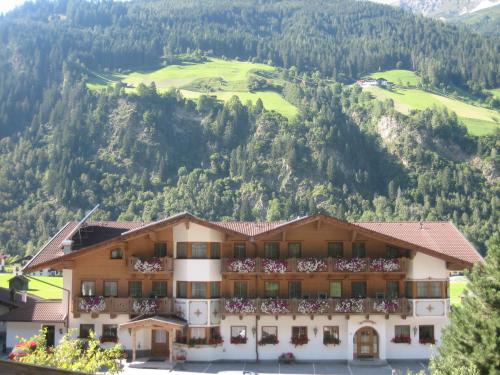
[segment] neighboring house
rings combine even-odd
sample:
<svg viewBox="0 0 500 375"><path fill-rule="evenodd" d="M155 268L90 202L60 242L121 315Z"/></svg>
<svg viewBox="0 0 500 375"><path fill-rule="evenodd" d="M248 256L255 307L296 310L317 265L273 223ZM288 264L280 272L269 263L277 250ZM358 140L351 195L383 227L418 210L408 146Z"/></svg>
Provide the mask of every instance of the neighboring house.
<svg viewBox="0 0 500 375"><path fill-rule="evenodd" d="M449 322L449 274L482 261L481 256L451 222L424 222L350 223L322 214L303 217L287 222L212 222L184 213L152 223L112 222L69 222L44 246L24 268L27 273L48 267L62 270L65 293L54 325L57 331L66 310L69 327L77 329L79 337L86 337L92 329L104 341L119 341L134 359L147 356L164 357L175 360L178 353L185 353L188 360L276 360L283 352L292 352L298 360L351 360L357 358L398 359L428 359L440 343L442 330ZM8 337L32 335L49 317L42 313L31 316L34 323L8 322ZM51 301L53 312L58 304Z"/></svg>
<svg viewBox="0 0 500 375"><path fill-rule="evenodd" d="M393 86L393 83L390 82L383 78L378 78L376 79L369 77L368 78L360 80L356 82L359 86L364 87L377 86L381 87L386 87Z"/></svg>

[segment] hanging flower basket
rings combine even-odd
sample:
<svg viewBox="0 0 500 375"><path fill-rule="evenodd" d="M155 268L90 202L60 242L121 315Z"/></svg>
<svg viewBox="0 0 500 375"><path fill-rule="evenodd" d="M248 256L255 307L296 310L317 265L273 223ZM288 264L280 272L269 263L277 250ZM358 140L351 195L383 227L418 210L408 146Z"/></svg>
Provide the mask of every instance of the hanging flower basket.
<svg viewBox="0 0 500 375"><path fill-rule="evenodd" d="M377 258L370 261L370 270L376 272L391 272L400 271L401 267L399 259L391 259Z"/></svg>
<svg viewBox="0 0 500 375"><path fill-rule="evenodd" d="M256 307L252 300L248 299L238 298L231 298L233 299L226 300L225 303L225 310L230 313L253 313L256 311Z"/></svg>
<svg viewBox="0 0 500 375"><path fill-rule="evenodd" d="M287 262L286 260L274 259L263 259L262 262L263 271L266 273L285 273L287 270Z"/></svg>
<svg viewBox="0 0 500 375"><path fill-rule="evenodd" d="M158 312L160 305L160 300L150 299L135 299L132 308L135 314L145 315L154 314Z"/></svg>
<svg viewBox="0 0 500 375"><path fill-rule="evenodd" d="M402 343L411 344L411 337L409 336L395 336L391 341L394 343Z"/></svg>
<svg viewBox="0 0 500 375"><path fill-rule="evenodd" d="M330 307L328 301L319 299L304 299L299 302L298 307L298 312L302 314L324 314L328 312Z"/></svg>
<svg viewBox="0 0 500 375"><path fill-rule="evenodd" d="M301 258L297 260L297 270L300 272L304 272L308 273L313 272L323 272L327 270L327 264L325 260L320 258Z"/></svg>
<svg viewBox="0 0 500 375"><path fill-rule="evenodd" d="M80 298L79 305L79 309L86 312L93 313L99 313L105 310L106 308L106 304L103 296L88 296Z"/></svg>
<svg viewBox="0 0 500 375"><path fill-rule="evenodd" d="M234 259L229 261L228 264L228 269L232 272L246 273L255 272L256 266L256 262L254 259L248 258L246 259Z"/></svg>
<svg viewBox="0 0 500 375"><path fill-rule="evenodd" d="M340 259L336 259L335 266L338 271L345 272L360 272L366 269L366 260L362 258L356 258L348 259L342 258Z"/></svg>
<svg viewBox="0 0 500 375"><path fill-rule="evenodd" d="M364 308L362 299L358 299L352 298L351 299L347 299L341 300L336 304L335 309L336 312L347 313L358 313L363 312Z"/></svg>
<svg viewBox="0 0 500 375"><path fill-rule="evenodd" d="M377 301L374 303L374 307L375 311L379 312L388 313L394 313L398 311L400 306L399 305L399 301L396 299L383 299L385 300Z"/></svg>
<svg viewBox="0 0 500 375"><path fill-rule="evenodd" d="M258 341L259 346L260 344L261 346L270 344L271 345L275 345L279 343L278 339L276 335L269 335L265 337Z"/></svg>
<svg viewBox="0 0 500 375"><path fill-rule="evenodd" d="M262 302L261 307L262 314L263 313L269 314L273 315L289 313L289 305L287 301L286 300L276 299L270 299Z"/></svg>
<svg viewBox="0 0 500 375"><path fill-rule="evenodd" d="M162 271L162 260L159 258L151 258L149 259L143 260L137 259L134 265L134 269L136 272L147 273L158 272Z"/></svg>

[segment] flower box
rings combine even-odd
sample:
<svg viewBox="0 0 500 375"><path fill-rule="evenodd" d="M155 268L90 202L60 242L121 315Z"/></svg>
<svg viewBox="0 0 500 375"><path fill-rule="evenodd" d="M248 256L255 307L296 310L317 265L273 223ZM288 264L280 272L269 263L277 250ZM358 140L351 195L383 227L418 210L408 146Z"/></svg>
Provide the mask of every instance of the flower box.
<svg viewBox="0 0 500 375"><path fill-rule="evenodd" d="M135 299L132 306L132 309L134 313L142 315L148 315L157 313L159 309L160 305L160 300L150 299Z"/></svg>
<svg viewBox="0 0 500 375"><path fill-rule="evenodd" d="M261 312L264 313L272 315L290 313L288 301L279 299L270 299L262 302L261 307Z"/></svg>
<svg viewBox="0 0 500 375"><path fill-rule="evenodd" d="M276 335L269 335L265 337L258 341L259 346L260 344L261 346L270 344L271 345L275 345L279 343L278 339Z"/></svg>
<svg viewBox="0 0 500 375"><path fill-rule="evenodd" d="M187 344L187 336L177 336L175 340L175 343L180 344Z"/></svg>
<svg viewBox="0 0 500 375"><path fill-rule="evenodd" d="M325 260L320 258L301 258L297 260L297 271L300 272L304 272L308 273L315 272L322 272L327 271L327 264Z"/></svg>
<svg viewBox="0 0 500 375"><path fill-rule="evenodd" d="M436 340L433 338L421 338L420 340L419 338L419 343L425 345L431 344L432 345L436 344Z"/></svg>
<svg viewBox="0 0 500 375"><path fill-rule="evenodd" d="M375 311L380 312L386 313L386 314L390 313L394 313L398 311L400 306L398 300L396 299L383 299L385 300L377 301L374 303L374 307Z"/></svg>
<svg viewBox="0 0 500 375"><path fill-rule="evenodd" d="M245 273L255 272L256 268L256 262L254 259L248 258L246 259L234 259L229 261L228 264L228 268L230 272L234 272Z"/></svg>
<svg viewBox="0 0 500 375"><path fill-rule="evenodd" d="M341 342L339 338L330 336L329 335L325 335L323 339L323 344L326 346L331 345L336 346L334 345L339 345Z"/></svg>
<svg viewBox="0 0 500 375"><path fill-rule="evenodd" d="M221 336L217 336L210 338L208 341L208 345L213 345L217 346L218 345L222 345L222 344L224 341Z"/></svg>
<svg viewBox="0 0 500 375"><path fill-rule="evenodd" d="M134 264L134 271L144 273L151 273L158 272L162 271L162 259L158 258L152 258L144 260L138 259L137 259Z"/></svg>
<svg viewBox="0 0 500 375"><path fill-rule="evenodd" d="M396 337L392 338L391 342L399 344L400 343L411 344L411 337L409 336L394 336Z"/></svg>
<svg viewBox="0 0 500 375"><path fill-rule="evenodd" d="M282 353L279 358L279 362L287 364L290 364L295 361L295 357L294 357L293 353Z"/></svg>
<svg viewBox="0 0 500 375"><path fill-rule="evenodd" d="M338 301L335 306L335 310L336 312L345 313L359 313L363 312L364 308L363 301L362 299L358 299L352 298L350 299L346 299Z"/></svg>
<svg viewBox="0 0 500 375"><path fill-rule="evenodd" d="M344 272L360 272L365 270L366 268L366 260L362 258L356 258L348 259L342 258L340 259L336 259L335 263L335 267L337 271Z"/></svg>
<svg viewBox="0 0 500 375"><path fill-rule="evenodd" d="M302 314L324 314L328 312L330 307L328 301L319 299L304 299L299 302L298 307L298 312Z"/></svg>
<svg viewBox="0 0 500 375"><path fill-rule="evenodd" d="M103 296L87 296L85 297L81 297L79 301L79 309L86 312L93 313L98 313L103 312L106 308L106 304Z"/></svg>
<svg viewBox="0 0 500 375"><path fill-rule="evenodd" d="M309 341L310 340L306 337L292 337L291 342L295 347L304 345L308 343Z"/></svg>
<svg viewBox="0 0 500 375"><path fill-rule="evenodd" d="M253 313L256 311L256 307L252 300L248 299L238 298L231 298L233 299L226 300L225 303L225 310L230 313L242 313L240 314L249 313Z"/></svg>
<svg viewBox="0 0 500 375"><path fill-rule="evenodd" d="M241 344L246 344L247 342L247 337L245 336L234 336L236 337L231 337L230 342L232 344L236 344L234 345Z"/></svg>
<svg viewBox="0 0 500 375"><path fill-rule="evenodd" d="M288 264L286 260L274 259L263 259L262 262L262 267L264 272L267 273L283 273L287 272Z"/></svg>
<svg viewBox="0 0 500 375"><path fill-rule="evenodd" d="M199 345L207 345L207 340L204 338L190 338L188 342L188 346L193 347Z"/></svg>
<svg viewBox="0 0 500 375"><path fill-rule="evenodd" d="M376 272L391 272L400 271L401 269L401 265L399 259L393 259L377 258L370 261L370 270Z"/></svg>

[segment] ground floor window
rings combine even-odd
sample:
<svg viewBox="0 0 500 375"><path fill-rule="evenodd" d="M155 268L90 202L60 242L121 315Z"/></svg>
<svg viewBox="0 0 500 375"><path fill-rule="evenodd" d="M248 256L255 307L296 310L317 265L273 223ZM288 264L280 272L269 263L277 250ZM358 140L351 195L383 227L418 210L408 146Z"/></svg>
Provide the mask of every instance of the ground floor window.
<svg viewBox="0 0 500 375"><path fill-rule="evenodd" d="M109 324L104 324L102 327L102 331L101 342L116 342L118 337L117 334L117 325Z"/></svg>
<svg viewBox="0 0 500 375"><path fill-rule="evenodd" d="M262 328L261 339L259 342L260 345L273 344L277 344L278 342L278 335L277 326L263 326Z"/></svg>
<svg viewBox="0 0 500 375"><path fill-rule="evenodd" d="M324 326L323 329L323 344L326 345L336 345L340 344L339 333L339 327L337 326Z"/></svg>
<svg viewBox="0 0 500 375"><path fill-rule="evenodd" d="M220 332L220 327L210 327L210 333L209 344L211 345L215 345L222 344L223 341Z"/></svg>
<svg viewBox="0 0 500 375"><path fill-rule="evenodd" d="M434 330L434 326L432 325L420 325L419 328L419 342L422 344L435 344Z"/></svg>
<svg viewBox="0 0 500 375"><path fill-rule="evenodd" d="M295 346L302 345L306 344L308 342L307 327L305 326L294 326L296 327L292 327L292 341L291 341Z"/></svg>
<svg viewBox="0 0 500 375"><path fill-rule="evenodd" d="M195 345L198 344L206 344L206 332L205 328L190 328L191 332L190 333L190 343Z"/></svg>
<svg viewBox="0 0 500 375"><path fill-rule="evenodd" d="M231 343L234 344L243 344L247 342L246 330L246 326L231 326Z"/></svg>
<svg viewBox="0 0 500 375"><path fill-rule="evenodd" d="M79 338L86 339L90 337L90 331L95 332L95 328L93 324L80 324L80 327Z"/></svg>
<svg viewBox="0 0 500 375"><path fill-rule="evenodd" d="M397 343L411 343L410 326L408 325L396 325L395 328L394 339L393 337L392 342Z"/></svg>

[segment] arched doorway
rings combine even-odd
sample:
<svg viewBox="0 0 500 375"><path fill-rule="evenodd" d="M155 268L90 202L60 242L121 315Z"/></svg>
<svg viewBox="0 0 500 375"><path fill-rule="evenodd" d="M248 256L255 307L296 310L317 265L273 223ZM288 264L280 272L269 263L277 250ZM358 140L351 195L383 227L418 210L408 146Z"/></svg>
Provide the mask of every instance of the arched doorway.
<svg viewBox="0 0 500 375"><path fill-rule="evenodd" d="M379 352L378 335L376 331L371 327L363 327L356 332L354 336L354 358L379 358Z"/></svg>

